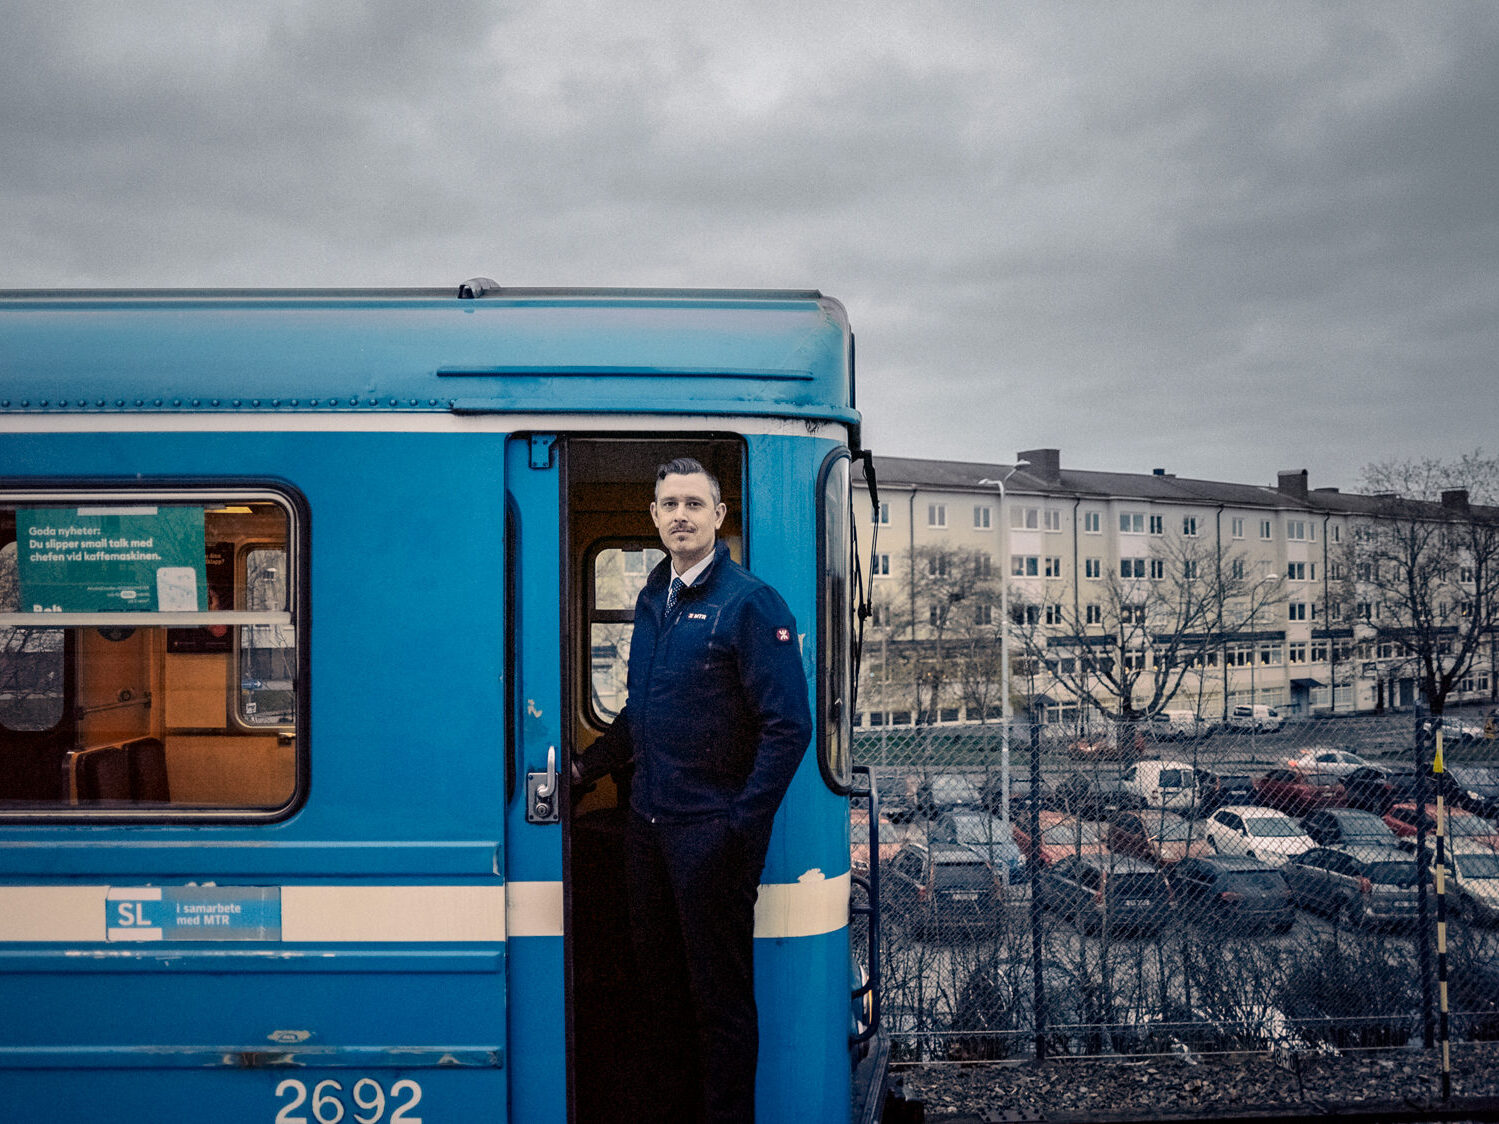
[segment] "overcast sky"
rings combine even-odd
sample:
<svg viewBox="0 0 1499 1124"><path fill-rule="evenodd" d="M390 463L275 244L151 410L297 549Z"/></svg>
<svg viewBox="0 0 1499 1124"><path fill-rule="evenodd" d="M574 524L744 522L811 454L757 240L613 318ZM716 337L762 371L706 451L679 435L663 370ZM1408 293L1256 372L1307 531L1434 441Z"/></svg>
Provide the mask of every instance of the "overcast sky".
<svg viewBox="0 0 1499 1124"><path fill-rule="evenodd" d="M859 395L869 446L888 455L1004 461L1025 447L1060 446L1064 466L1270 483L1279 469L1308 467L1312 485L1352 486L1368 461L1496 448L1499 423L1499 4L1482 2L962 3L755 4L203 2L7 0L0 56L0 287L447 285L481 274L506 284L815 287L844 301L858 337Z"/></svg>

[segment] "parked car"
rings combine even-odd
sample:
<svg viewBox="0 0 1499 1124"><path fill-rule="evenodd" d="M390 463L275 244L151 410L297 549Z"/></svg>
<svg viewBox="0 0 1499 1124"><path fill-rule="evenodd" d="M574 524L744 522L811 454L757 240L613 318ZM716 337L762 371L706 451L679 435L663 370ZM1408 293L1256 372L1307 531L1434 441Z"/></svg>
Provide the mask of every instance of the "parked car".
<svg viewBox="0 0 1499 1124"><path fill-rule="evenodd" d="M1083 933L1153 933L1166 922L1170 909L1170 891L1159 870L1135 858L1104 854L1070 856L1048 866L1038 874L1035 890L1043 907L1070 919Z"/></svg>
<svg viewBox="0 0 1499 1124"><path fill-rule="evenodd" d="M956 931L969 932L992 929L1003 924L1003 892L990 865L981 855L960 844L938 842L929 844L908 843L899 850L887 868L883 886L887 915L897 923L909 925L914 935L925 939Z"/></svg>
<svg viewBox="0 0 1499 1124"><path fill-rule="evenodd" d="M1251 805L1234 805L1217 809L1205 822L1210 844L1217 853L1244 855L1259 859L1272 866L1280 866L1291 856L1311 849L1315 844L1295 820L1279 811Z"/></svg>
<svg viewBox="0 0 1499 1124"><path fill-rule="evenodd" d="M1210 854L1210 848L1204 829L1199 823L1163 810L1147 809L1142 811L1117 813L1112 820L1106 837L1109 850L1117 854L1130 854L1159 866L1166 866L1188 858Z"/></svg>
<svg viewBox="0 0 1499 1124"><path fill-rule="evenodd" d="M1489 848L1463 840L1455 840L1445 856L1449 873L1448 884L1449 903L1452 911L1474 923L1493 924L1499 921L1499 854Z"/></svg>
<svg viewBox="0 0 1499 1124"><path fill-rule="evenodd" d="M1252 778L1247 774L1219 774L1200 766L1196 771L1199 797L1198 808L1199 815L1207 815L1221 806L1253 803L1255 796Z"/></svg>
<svg viewBox="0 0 1499 1124"><path fill-rule="evenodd" d="M1032 838L1029 815L1012 821L1012 836L1030 864L1033 878L1037 867L1049 865L1065 857L1083 854L1098 854L1107 852L1107 824L1097 821L1083 820L1058 812L1041 812L1038 816L1039 836Z"/></svg>
<svg viewBox="0 0 1499 1124"><path fill-rule="evenodd" d="M1159 712L1151 717L1152 730L1158 740L1195 740L1209 737L1215 729L1215 723L1188 709L1168 709Z"/></svg>
<svg viewBox="0 0 1499 1124"><path fill-rule="evenodd" d="M1257 704L1241 704L1233 707L1228 716L1227 725L1228 729L1265 733L1279 731L1284 725L1285 719L1276 708Z"/></svg>
<svg viewBox="0 0 1499 1124"><path fill-rule="evenodd" d="M1032 788L1028 776L1012 772L1010 788L1010 811L1012 819L1027 814L1032 800ZM995 771L984 782L980 789L981 805L994 815L1001 815L1003 810L1002 776ZM1043 781L1035 792L1041 810L1051 809L1053 797L1052 789Z"/></svg>
<svg viewBox="0 0 1499 1124"><path fill-rule="evenodd" d="M1342 779L1347 806L1381 816L1387 811L1395 799L1395 787L1391 780L1390 770L1376 766L1364 766L1353 771Z"/></svg>
<svg viewBox="0 0 1499 1124"><path fill-rule="evenodd" d="M1294 923L1294 913L1287 884L1280 871L1258 860L1236 854L1197 858L1189 857L1166 869L1165 874L1179 910L1194 921L1212 923L1233 930L1263 925L1280 932L1288 931Z"/></svg>
<svg viewBox="0 0 1499 1124"><path fill-rule="evenodd" d="M1101 777L1097 779L1074 773L1057 783L1053 793L1053 802L1059 810L1087 819L1106 820L1114 811L1143 807L1143 801L1139 795L1125 790L1119 777Z"/></svg>
<svg viewBox="0 0 1499 1124"><path fill-rule="evenodd" d="M1464 765L1448 765L1445 775L1452 781L1452 788L1448 794L1454 803L1467 810L1489 819L1499 818L1499 768Z"/></svg>
<svg viewBox="0 0 1499 1124"><path fill-rule="evenodd" d="M1320 807L1343 806L1346 802L1345 790L1337 777L1328 774L1302 773L1289 769L1275 769L1255 780L1256 800L1263 806L1278 809L1298 816Z"/></svg>
<svg viewBox="0 0 1499 1124"><path fill-rule="evenodd" d="M1357 754L1344 749L1325 747L1310 747L1297 756L1286 761L1287 767L1294 770L1332 775L1340 778L1349 775L1358 769L1371 767L1371 763Z"/></svg>
<svg viewBox="0 0 1499 1124"><path fill-rule="evenodd" d="M859 808L850 809L850 854L851 868L856 872L868 872L871 847L871 836L868 810ZM885 869L899 848L902 832L888 817L881 815L877 831L879 863Z"/></svg>
<svg viewBox="0 0 1499 1124"><path fill-rule="evenodd" d="M926 777L917 786L913 801L916 818L933 819L947 810L959 807L982 808L982 799L979 789L972 779L962 774L944 773Z"/></svg>
<svg viewBox="0 0 1499 1124"><path fill-rule="evenodd" d="M943 813L930 827L928 837L931 842L953 842L963 844L983 856L1006 883L1012 885L1024 882L1026 875L1024 857L1010 830L1000 818L980 809L961 808Z"/></svg>
<svg viewBox="0 0 1499 1124"><path fill-rule="evenodd" d="M1289 859L1282 868L1295 904L1338 919L1351 927L1376 922L1411 922L1418 914L1416 861L1407 851L1392 847L1317 847Z"/></svg>
<svg viewBox="0 0 1499 1124"><path fill-rule="evenodd" d="M1485 739L1485 723L1457 717L1444 716L1441 725L1445 747L1455 744L1473 744ZM1429 719L1422 723L1422 731L1430 738L1435 728L1433 721Z"/></svg>
<svg viewBox="0 0 1499 1124"><path fill-rule="evenodd" d="M1449 808L1446 811L1448 837L1453 840L1466 839L1495 850L1499 850L1499 826L1488 820L1461 809ZM1415 841L1418 819L1422 819L1428 836L1436 831L1436 805L1432 803L1424 806L1424 812L1417 813L1416 804L1403 802L1394 805L1382 819L1400 838Z"/></svg>
<svg viewBox="0 0 1499 1124"><path fill-rule="evenodd" d="M1142 760L1126 769L1121 777L1120 786L1122 790L1138 797L1143 807L1154 807L1188 809L1195 805L1198 797L1195 772L1189 763L1170 760Z"/></svg>
<svg viewBox="0 0 1499 1124"><path fill-rule="evenodd" d="M1368 811L1346 807L1323 809L1311 812L1301 820L1302 827L1311 838L1321 846L1366 847L1388 847L1397 845L1397 837L1380 816Z"/></svg>

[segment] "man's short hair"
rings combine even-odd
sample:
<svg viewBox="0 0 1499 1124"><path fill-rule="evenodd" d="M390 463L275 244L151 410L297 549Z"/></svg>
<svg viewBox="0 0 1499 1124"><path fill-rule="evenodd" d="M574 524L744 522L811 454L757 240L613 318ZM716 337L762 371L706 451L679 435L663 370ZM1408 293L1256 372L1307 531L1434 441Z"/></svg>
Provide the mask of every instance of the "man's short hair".
<svg viewBox="0 0 1499 1124"><path fill-rule="evenodd" d="M686 475L701 474L707 477L715 506L721 503L721 490L717 478L695 459L687 457L679 457L658 466L655 479L657 486L667 475Z"/></svg>

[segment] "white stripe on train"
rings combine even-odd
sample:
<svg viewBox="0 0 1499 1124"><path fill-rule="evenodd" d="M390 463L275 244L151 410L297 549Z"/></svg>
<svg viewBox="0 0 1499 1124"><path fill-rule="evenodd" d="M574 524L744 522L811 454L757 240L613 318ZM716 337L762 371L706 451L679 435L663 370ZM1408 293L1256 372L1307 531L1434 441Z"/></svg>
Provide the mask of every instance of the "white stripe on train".
<svg viewBox="0 0 1499 1124"><path fill-rule="evenodd" d="M559 937L563 934L563 882L544 881L489 885L288 885L280 888L281 943L416 943L499 942L510 938ZM107 904L120 888L103 885L0 885L0 943L100 943L108 941ZM795 883L761 884L756 910L755 937L766 939L813 936L836 931L847 925L850 888L848 872L827 879L814 870Z"/></svg>

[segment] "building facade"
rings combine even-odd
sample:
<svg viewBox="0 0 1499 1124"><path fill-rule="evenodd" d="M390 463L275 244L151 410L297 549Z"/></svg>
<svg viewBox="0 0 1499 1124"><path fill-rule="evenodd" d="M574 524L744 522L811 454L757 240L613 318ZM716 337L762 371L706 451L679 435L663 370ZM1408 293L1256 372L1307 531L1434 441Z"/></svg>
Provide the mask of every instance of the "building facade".
<svg viewBox="0 0 1499 1124"><path fill-rule="evenodd" d="M1021 709L1034 701L1051 723L1083 723L1090 715L1181 708L1221 721L1236 704L1263 703L1292 715L1365 712L1413 705L1422 683L1410 649L1379 627L1379 598L1360 599L1355 545L1381 517L1381 498L1308 487L1306 471L1281 472L1275 485L1259 486L1181 478L1161 470L1141 475L1066 469L1056 448L1021 451L1016 466L884 457L876 459L879 493L870 581L875 614L866 630L858 720L865 727L992 720L1000 715L1000 633L1008 616L1012 706ZM1494 699L1494 642L1491 634L1447 699L1449 706ZM1451 598L1452 613L1465 605L1460 589Z"/></svg>

